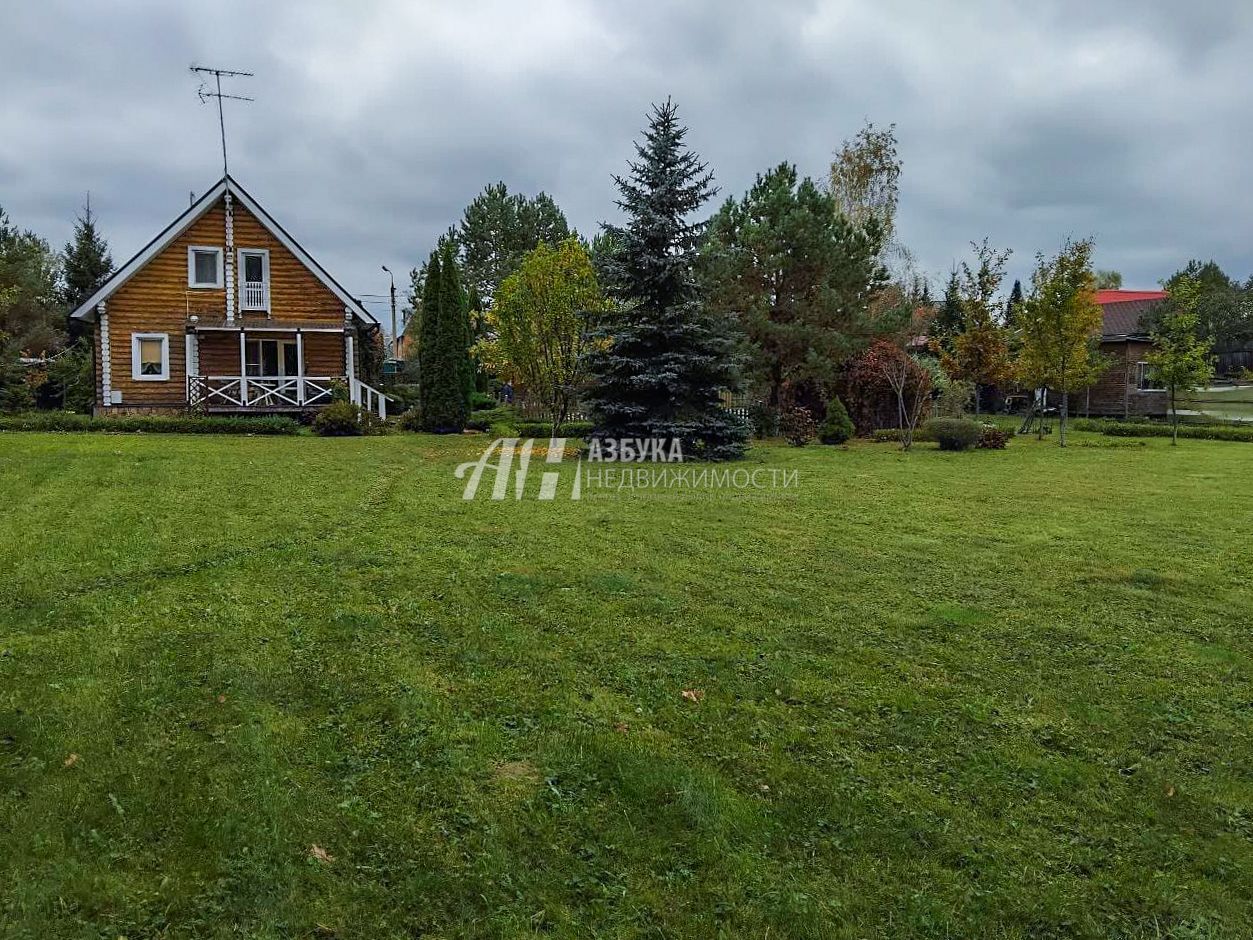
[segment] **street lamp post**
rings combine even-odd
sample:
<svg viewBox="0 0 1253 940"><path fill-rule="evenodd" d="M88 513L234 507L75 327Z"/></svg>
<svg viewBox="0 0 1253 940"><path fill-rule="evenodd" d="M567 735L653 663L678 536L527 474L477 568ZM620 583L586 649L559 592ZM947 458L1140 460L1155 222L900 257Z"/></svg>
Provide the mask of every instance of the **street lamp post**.
<svg viewBox="0 0 1253 940"><path fill-rule="evenodd" d="M396 289L393 274L386 265L382 265L382 270L389 274L390 282L391 324L391 358L395 361L398 357L397 313L396 306Z"/></svg>

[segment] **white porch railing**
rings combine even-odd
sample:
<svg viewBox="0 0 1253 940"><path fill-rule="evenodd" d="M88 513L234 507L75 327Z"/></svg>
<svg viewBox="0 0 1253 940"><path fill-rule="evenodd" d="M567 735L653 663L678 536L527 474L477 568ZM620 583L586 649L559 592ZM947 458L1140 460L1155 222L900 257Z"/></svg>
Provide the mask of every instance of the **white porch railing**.
<svg viewBox="0 0 1253 940"><path fill-rule="evenodd" d="M386 410L387 396L370 386L354 378L349 378L350 401L366 410L377 413L380 419L386 419Z"/></svg>
<svg viewBox="0 0 1253 940"><path fill-rule="evenodd" d="M333 384L347 381L347 376L220 376L190 375L188 379L188 402L193 407L236 409L296 409L329 404L333 397Z"/></svg>

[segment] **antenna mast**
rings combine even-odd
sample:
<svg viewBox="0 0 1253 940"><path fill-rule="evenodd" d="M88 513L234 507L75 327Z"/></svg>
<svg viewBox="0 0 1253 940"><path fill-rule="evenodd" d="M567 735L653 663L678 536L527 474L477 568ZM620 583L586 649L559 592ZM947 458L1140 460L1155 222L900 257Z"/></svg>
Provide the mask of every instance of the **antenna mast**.
<svg viewBox="0 0 1253 940"><path fill-rule="evenodd" d="M214 90L208 90L207 79L201 83L197 93L202 105L208 98L216 98L219 115L219 120L222 148L224 176L228 174L227 151L222 100L228 99L252 102L254 98L238 95L224 94L221 89L221 80L223 76L230 77L254 77L251 72L204 67L192 65L190 71L208 76L213 76L214 82Z"/></svg>

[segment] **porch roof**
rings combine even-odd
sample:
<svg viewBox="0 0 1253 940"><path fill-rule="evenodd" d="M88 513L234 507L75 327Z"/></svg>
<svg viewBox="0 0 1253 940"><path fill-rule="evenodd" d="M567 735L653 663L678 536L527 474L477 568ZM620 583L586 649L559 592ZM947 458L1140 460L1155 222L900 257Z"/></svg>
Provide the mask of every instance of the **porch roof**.
<svg viewBox="0 0 1253 940"><path fill-rule="evenodd" d="M188 332L238 332L242 331L251 333L272 332L286 333L305 332L345 333L350 327L347 321L309 320L304 321L292 320L246 320L236 319L232 321L221 319L198 318L187 322Z"/></svg>

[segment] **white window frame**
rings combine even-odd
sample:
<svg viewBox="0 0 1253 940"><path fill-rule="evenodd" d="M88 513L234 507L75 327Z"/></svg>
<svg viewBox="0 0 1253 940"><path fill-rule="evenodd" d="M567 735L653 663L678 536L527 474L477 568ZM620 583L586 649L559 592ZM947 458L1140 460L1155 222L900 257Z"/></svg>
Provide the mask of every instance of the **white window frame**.
<svg viewBox="0 0 1253 940"><path fill-rule="evenodd" d="M1139 361L1136 363L1135 386L1137 391L1142 392L1162 392L1167 391L1167 389L1155 386L1151 387L1145 385L1151 365L1146 361Z"/></svg>
<svg viewBox="0 0 1253 940"><path fill-rule="evenodd" d="M136 381L168 381L170 377L170 349L168 333L146 333L132 333L132 379ZM148 375L142 374L142 364L140 356L140 345L142 340L159 340L161 344L161 372L156 375Z"/></svg>
<svg viewBox="0 0 1253 940"><path fill-rule="evenodd" d="M270 309L270 253L268 249L239 248L237 252L237 272L240 312L247 311L253 312L262 311L269 313ZM259 256L262 260L262 281L264 293L264 306L245 306L246 287L245 272L245 256Z"/></svg>
<svg viewBox="0 0 1253 940"><path fill-rule="evenodd" d="M188 250L188 286L192 289L222 289L224 273L224 250L218 246L189 245ZM217 276L215 283L200 283L195 280L195 256L197 252L214 253L216 257L216 270Z"/></svg>
<svg viewBox="0 0 1253 940"><path fill-rule="evenodd" d="M247 347L256 342L258 355L257 360L259 369L264 364L264 355L262 349L264 343L272 342L276 344L276 354L277 372L274 376L261 373L254 375L249 374L248 378L258 379L293 378L299 377L300 353L297 353L297 372L288 374L285 369L285 347L299 348L299 344L294 339L276 338L251 338L246 340ZM245 371L247 371L247 351L245 357Z"/></svg>

